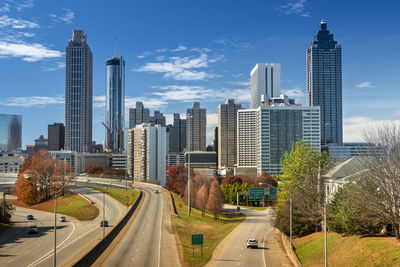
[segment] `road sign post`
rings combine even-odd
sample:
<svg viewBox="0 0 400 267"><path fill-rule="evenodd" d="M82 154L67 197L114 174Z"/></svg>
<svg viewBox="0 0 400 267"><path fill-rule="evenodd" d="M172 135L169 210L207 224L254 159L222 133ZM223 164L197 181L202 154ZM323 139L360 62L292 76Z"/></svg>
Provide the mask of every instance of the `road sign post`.
<svg viewBox="0 0 400 267"><path fill-rule="evenodd" d="M203 234L194 234L192 235L192 239L193 255L194 258L194 246L197 245L201 245L201 258L202 256L203 238Z"/></svg>
<svg viewBox="0 0 400 267"><path fill-rule="evenodd" d="M265 198L265 188L249 188L249 199L254 200L260 200Z"/></svg>

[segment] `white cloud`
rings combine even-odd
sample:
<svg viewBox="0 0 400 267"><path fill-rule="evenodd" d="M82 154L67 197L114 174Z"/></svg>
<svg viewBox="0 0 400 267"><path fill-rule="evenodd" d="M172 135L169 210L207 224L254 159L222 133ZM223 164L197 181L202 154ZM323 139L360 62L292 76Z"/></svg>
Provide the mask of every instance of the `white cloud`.
<svg viewBox="0 0 400 267"><path fill-rule="evenodd" d="M29 97L9 97L2 105L8 106L21 107L46 106L44 105L55 104L64 104L64 97L62 96L31 96Z"/></svg>
<svg viewBox="0 0 400 267"><path fill-rule="evenodd" d="M301 99L305 97L305 95L304 91L300 88L296 88L298 87L291 89L282 89L282 93L286 95L291 98L297 99Z"/></svg>
<svg viewBox="0 0 400 267"><path fill-rule="evenodd" d="M137 101L143 102L143 103L146 108L157 109L167 106L168 103L162 99L149 97L131 97L127 96L129 97L125 97L125 108L127 113L129 108L134 108L136 104ZM93 99L93 104L94 108L104 108L105 106L105 95L102 95L98 96L94 96Z"/></svg>
<svg viewBox="0 0 400 267"><path fill-rule="evenodd" d="M372 127L375 128L378 126L383 126L385 122L386 123L390 121L398 123L400 123L400 120L376 120L372 118L368 117L360 116L356 116L352 117L344 118L343 125L344 138L343 138L345 142L353 142L362 141L364 140L363 135L364 130L365 130Z"/></svg>
<svg viewBox="0 0 400 267"><path fill-rule="evenodd" d="M375 86L374 87L373 82L362 82L356 85L358 88L374 88Z"/></svg>
<svg viewBox="0 0 400 267"><path fill-rule="evenodd" d="M33 44L25 43L9 43L0 41L0 56L7 57L22 57L24 61L29 62L33 62L45 59L54 58L58 58L62 56L62 52L55 50L49 49L41 44L37 43L31 43Z"/></svg>
<svg viewBox="0 0 400 267"><path fill-rule="evenodd" d="M0 12L9 12L10 10L10 5L7 3L3 3L5 4L1 7L0 8Z"/></svg>
<svg viewBox="0 0 400 267"><path fill-rule="evenodd" d="M232 81L228 82L228 83L233 85L245 87L250 88L250 81L246 80L247 81Z"/></svg>
<svg viewBox="0 0 400 267"><path fill-rule="evenodd" d="M42 68L43 71L54 71L58 70L65 69L65 62L63 62L59 61L54 64L45 64L47 65Z"/></svg>
<svg viewBox="0 0 400 267"><path fill-rule="evenodd" d="M75 18L75 14L72 10L65 8L63 8L64 14L60 15L53 14L49 14L50 17L56 22L63 22L69 24L71 24L74 18Z"/></svg>
<svg viewBox="0 0 400 267"><path fill-rule="evenodd" d="M204 80L210 78L216 77L216 75L202 71L197 71L192 69L207 68L208 66L208 62L209 62L207 54L202 54L198 57L170 57L168 62L151 62L147 63L143 66L135 70L139 72L164 73L164 78L171 78L175 80Z"/></svg>
<svg viewBox="0 0 400 267"><path fill-rule="evenodd" d="M6 27L10 27L14 29L37 28L39 28L39 25L36 23L29 21L17 18L11 18L6 15L4 15L0 17L0 28Z"/></svg>
<svg viewBox="0 0 400 267"><path fill-rule="evenodd" d="M309 12L305 10L305 4L306 0L294 0L292 1L287 3L287 4L280 6L280 9L283 14L287 15L296 14L294 15L299 15L305 17L310 17L310 13Z"/></svg>
<svg viewBox="0 0 400 267"><path fill-rule="evenodd" d="M35 5L34 4L33 0L28 0L21 3L18 3L16 7L17 12L18 11L22 11L22 10L27 8L31 8Z"/></svg>
<svg viewBox="0 0 400 267"><path fill-rule="evenodd" d="M187 47L183 45L179 45L176 49L171 50L171 52L177 52L187 50Z"/></svg>

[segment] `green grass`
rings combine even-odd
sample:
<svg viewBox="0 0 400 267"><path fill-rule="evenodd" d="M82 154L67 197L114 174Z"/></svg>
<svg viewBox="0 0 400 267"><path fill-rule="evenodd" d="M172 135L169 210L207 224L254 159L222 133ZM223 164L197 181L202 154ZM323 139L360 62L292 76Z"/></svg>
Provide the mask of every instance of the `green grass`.
<svg viewBox="0 0 400 267"><path fill-rule="evenodd" d="M5 223L1 222L0 223L0 235L10 227L10 224Z"/></svg>
<svg viewBox="0 0 400 267"><path fill-rule="evenodd" d="M215 248L238 224L244 220L244 217L230 216L220 216L218 220L214 220L214 215L206 213L204 217L201 215L201 211L192 208L191 213L191 217L187 217L187 207L178 195L174 194L174 197L179 217L172 216L172 222L180 241L183 254L183 258L184 266L204 266L210 259ZM203 256L201 259L201 246L195 246L195 257L193 257L193 251L191 243L191 234L203 234L204 239L203 250Z"/></svg>
<svg viewBox="0 0 400 267"><path fill-rule="evenodd" d="M57 213L66 215L71 216L79 220L84 221L92 220L98 216L99 212L98 208L77 194L70 192L66 192L64 196L57 197ZM47 201L37 204L30 206L20 201L16 200L10 200L9 202L14 205L20 206L33 209L50 212L54 212L54 199L52 199Z"/></svg>
<svg viewBox="0 0 400 267"><path fill-rule="evenodd" d="M328 266L400 266L400 242L393 237L373 237L345 236L332 232L328 234ZM303 266L322 266L324 263L324 237L323 233L316 233L300 238L293 239L295 250Z"/></svg>
<svg viewBox="0 0 400 267"><path fill-rule="evenodd" d="M140 193L138 190L134 189L129 189L125 190L124 188L106 188L100 187L90 186L88 187L101 192L105 191L105 192L109 195L118 201L125 206L129 206L133 205L136 201Z"/></svg>

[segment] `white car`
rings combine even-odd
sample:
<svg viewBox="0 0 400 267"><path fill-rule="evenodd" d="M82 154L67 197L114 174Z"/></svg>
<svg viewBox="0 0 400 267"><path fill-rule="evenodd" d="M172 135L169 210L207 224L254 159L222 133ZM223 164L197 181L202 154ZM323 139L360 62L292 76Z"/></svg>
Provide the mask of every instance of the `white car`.
<svg viewBox="0 0 400 267"><path fill-rule="evenodd" d="M258 248L258 241L255 239L248 239L247 242L247 248Z"/></svg>
<svg viewBox="0 0 400 267"><path fill-rule="evenodd" d="M65 216L61 216L59 219L60 222L66 222L66 217Z"/></svg>
<svg viewBox="0 0 400 267"><path fill-rule="evenodd" d="M29 234L37 234L38 233L38 229L37 229L36 225L30 225L28 231Z"/></svg>

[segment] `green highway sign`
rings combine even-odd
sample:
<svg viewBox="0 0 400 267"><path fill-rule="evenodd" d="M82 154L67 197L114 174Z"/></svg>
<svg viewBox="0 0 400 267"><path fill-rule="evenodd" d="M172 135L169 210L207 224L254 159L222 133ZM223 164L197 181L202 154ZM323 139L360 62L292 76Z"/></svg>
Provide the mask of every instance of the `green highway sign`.
<svg viewBox="0 0 400 267"><path fill-rule="evenodd" d="M202 245L203 243L203 234L193 234L192 237L192 245Z"/></svg>
<svg viewBox="0 0 400 267"><path fill-rule="evenodd" d="M270 200L275 199L277 199L277 188L273 187L270 187L269 190L269 198Z"/></svg>
<svg viewBox="0 0 400 267"><path fill-rule="evenodd" d="M249 188L249 199L264 199L265 195L265 188Z"/></svg>

